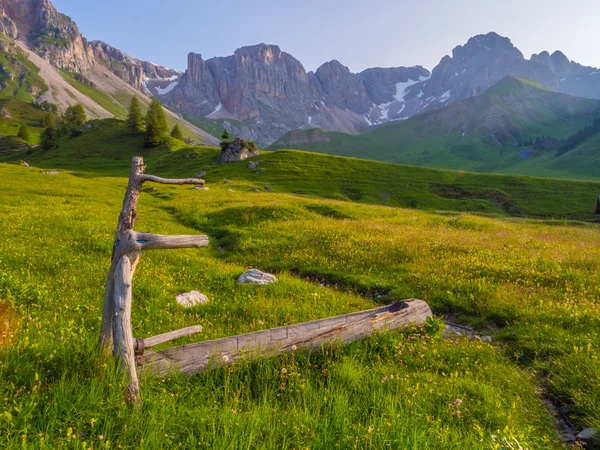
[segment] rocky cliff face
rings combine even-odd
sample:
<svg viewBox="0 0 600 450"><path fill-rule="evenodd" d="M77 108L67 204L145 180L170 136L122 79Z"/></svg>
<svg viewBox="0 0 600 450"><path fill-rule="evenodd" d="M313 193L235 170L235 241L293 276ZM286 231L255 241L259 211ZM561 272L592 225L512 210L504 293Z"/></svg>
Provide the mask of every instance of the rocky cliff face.
<svg viewBox="0 0 600 450"><path fill-rule="evenodd" d="M48 61L54 66L86 76L88 71L96 64L101 64L127 83L139 90L146 90L148 82L155 82L155 89L161 89L161 84L179 77L179 72L133 58L101 41L88 42L80 32L76 24L68 17L58 12L49 0L0 0L0 31L11 37L23 41L34 51Z"/></svg>
<svg viewBox="0 0 600 450"><path fill-rule="evenodd" d="M3 8L0 8L0 33L3 33L11 38L16 39L18 34L16 25L11 18L7 16Z"/></svg>
<svg viewBox="0 0 600 450"><path fill-rule="evenodd" d="M178 71L162 67L146 61L142 61L132 57L121 51L101 41L92 41L89 45L93 55L94 63L100 63L121 79L125 81L132 86L141 91L145 91L153 95L159 94L164 87L165 83L178 79L182 74Z"/></svg>
<svg viewBox="0 0 600 450"><path fill-rule="evenodd" d="M202 117L235 119L247 122L247 127L233 126L233 130L264 145L274 141L281 135L294 128L320 127L353 133L366 130L371 123L366 115L388 118L387 109L383 115L378 107L381 102L394 103L398 92L398 83L414 83L429 76L429 72L422 68L375 69L359 74L354 74L346 67L337 61L328 62L314 72L307 73L300 62L274 45L259 44L254 46L240 48L232 56L205 60L200 55L191 53L188 58L188 68L178 84L169 93L160 96L164 103L186 113ZM250 133L242 128L252 129Z"/></svg>
<svg viewBox="0 0 600 450"><path fill-rule="evenodd" d="M477 96L507 76L523 77L531 79L552 90L576 96L591 98L600 98L600 76L594 79L594 73L598 69L586 68L571 62L559 51L550 56L547 51L534 56L529 60L525 59L522 53L506 38L494 33L472 37L465 45L456 47L451 56L445 56L433 70L430 79L414 86L407 96L407 102L413 105L411 115L433 110L461 99Z"/></svg>
<svg viewBox="0 0 600 450"><path fill-rule="evenodd" d="M556 51L550 55L547 51L541 53L532 55L531 61L547 67L558 80L559 86L557 90L573 95L583 97L600 99L600 69L583 66L575 62L570 61L562 52Z"/></svg>
<svg viewBox="0 0 600 450"><path fill-rule="evenodd" d="M0 0L0 6L15 24L18 38L24 41L39 54L56 66L74 72L83 73L91 67L93 63L90 49L87 42L80 32L76 24L68 17L57 12L53 5L47 0Z"/></svg>

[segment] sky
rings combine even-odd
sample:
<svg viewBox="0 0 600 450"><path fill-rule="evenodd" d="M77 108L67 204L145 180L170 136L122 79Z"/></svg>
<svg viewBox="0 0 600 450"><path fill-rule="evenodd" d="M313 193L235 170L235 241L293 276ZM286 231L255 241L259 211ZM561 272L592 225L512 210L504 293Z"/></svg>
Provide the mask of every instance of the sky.
<svg viewBox="0 0 600 450"><path fill-rule="evenodd" d="M493 31L508 38L529 58L534 52L561 50L570 59L584 65L600 67L600 0L382 0L220 0L52 0L57 9L74 20L88 40L102 40L134 57L183 71L187 65L187 53L193 52L202 54L204 58L230 55L239 47L263 42L277 45L301 61L307 71L314 70L325 62L336 59L356 72L372 67L388 67L422 65L430 70L457 45L462 45L472 36Z"/></svg>

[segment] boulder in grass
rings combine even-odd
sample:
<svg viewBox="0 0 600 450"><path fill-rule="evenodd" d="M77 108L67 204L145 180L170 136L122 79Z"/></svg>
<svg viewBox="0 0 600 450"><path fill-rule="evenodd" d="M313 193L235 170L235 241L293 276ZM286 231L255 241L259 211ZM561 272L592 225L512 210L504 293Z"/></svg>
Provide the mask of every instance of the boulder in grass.
<svg viewBox="0 0 600 450"><path fill-rule="evenodd" d="M262 272L256 269L250 269L245 273L240 276L237 281L239 283L246 284L267 285L273 283L277 281L277 279L274 275Z"/></svg>
<svg viewBox="0 0 600 450"><path fill-rule="evenodd" d="M189 308L201 304L205 304L209 302L209 300L206 296L197 291L192 291L180 294L176 296L176 301L185 308Z"/></svg>
<svg viewBox="0 0 600 450"><path fill-rule="evenodd" d="M592 428L587 428L583 430L577 435L577 439L582 441L586 443L592 442L594 440L599 437L598 432L596 429Z"/></svg>

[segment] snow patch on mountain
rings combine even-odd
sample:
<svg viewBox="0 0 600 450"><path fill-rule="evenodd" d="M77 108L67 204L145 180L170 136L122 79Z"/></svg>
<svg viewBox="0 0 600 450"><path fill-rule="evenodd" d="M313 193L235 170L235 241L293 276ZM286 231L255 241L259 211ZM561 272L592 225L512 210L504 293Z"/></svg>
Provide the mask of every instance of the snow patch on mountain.
<svg viewBox="0 0 600 450"><path fill-rule="evenodd" d="M179 81L175 81L171 83L166 87L164 88L160 88L158 85L156 88L158 95L164 95L172 91L179 83Z"/></svg>

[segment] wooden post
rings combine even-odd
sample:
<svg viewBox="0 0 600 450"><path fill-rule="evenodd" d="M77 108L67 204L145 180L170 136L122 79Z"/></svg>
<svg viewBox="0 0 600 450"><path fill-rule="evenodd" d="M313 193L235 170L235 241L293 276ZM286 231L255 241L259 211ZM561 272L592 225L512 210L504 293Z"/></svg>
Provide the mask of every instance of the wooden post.
<svg viewBox="0 0 600 450"><path fill-rule="evenodd" d="M139 406L140 400L139 396L140 388L135 366L134 343L131 324L132 280L135 270L143 251L158 249L196 248L208 246L208 238L204 236L166 236L133 232L137 216L137 205L143 183L147 181L175 185L203 185L204 181L200 179L166 179L150 175L144 174L145 167L142 157L133 157L128 185L117 226L110 266L107 277L99 342L101 348L105 351L112 348L114 356L120 360L120 364L128 377L128 385L126 391L128 401Z"/></svg>
<svg viewBox="0 0 600 450"><path fill-rule="evenodd" d="M119 261L115 270L114 287L114 319L113 340L114 344L113 353L115 357L119 358L123 369L127 374L129 383L126 389L126 397L128 402L139 405L139 394L140 388L135 366L134 343L131 322L132 290L132 281L131 264L128 257L125 254Z"/></svg>

